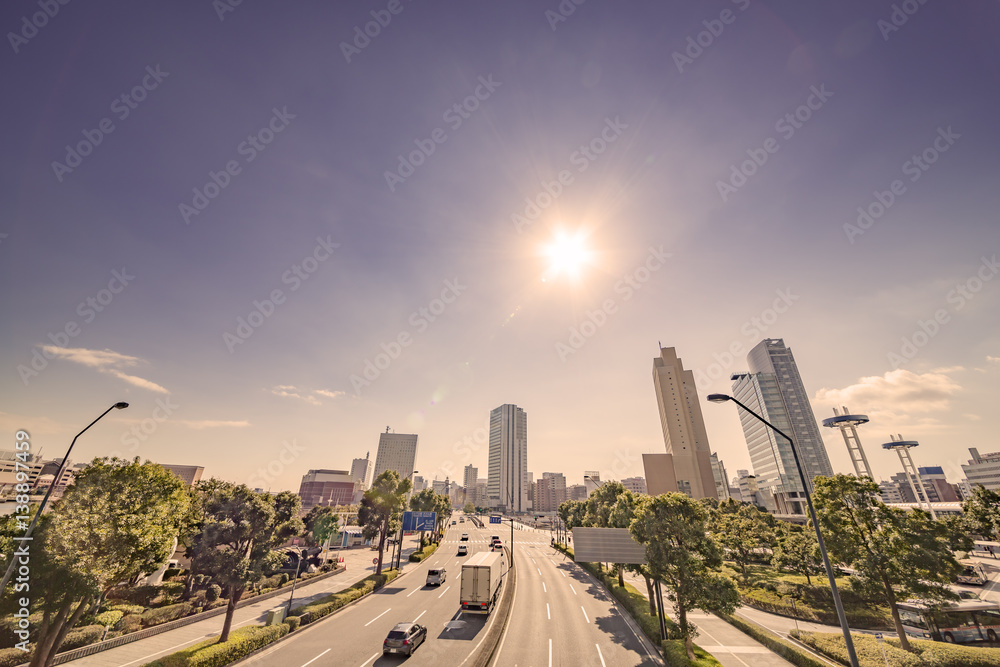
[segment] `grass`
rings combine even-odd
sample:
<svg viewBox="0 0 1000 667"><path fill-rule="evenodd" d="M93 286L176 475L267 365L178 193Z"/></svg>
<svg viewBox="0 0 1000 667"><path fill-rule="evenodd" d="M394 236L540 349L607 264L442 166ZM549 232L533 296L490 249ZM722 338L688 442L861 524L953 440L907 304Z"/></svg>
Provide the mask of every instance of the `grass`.
<svg viewBox="0 0 1000 667"><path fill-rule="evenodd" d="M663 641L662 645L665 664L669 667L722 667L722 664L710 654L696 645L694 646L695 660L691 660L688 658L683 639Z"/></svg>
<svg viewBox="0 0 1000 667"><path fill-rule="evenodd" d="M910 639L912 652L902 651L898 639L888 639L880 644L873 636L865 634L851 634L861 667L885 667L886 663L891 667L1000 667L1000 648L954 645L931 641ZM846 647L843 636L835 633L812 633L795 631L791 634L799 640L831 658L846 665L848 661Z"/></svg>

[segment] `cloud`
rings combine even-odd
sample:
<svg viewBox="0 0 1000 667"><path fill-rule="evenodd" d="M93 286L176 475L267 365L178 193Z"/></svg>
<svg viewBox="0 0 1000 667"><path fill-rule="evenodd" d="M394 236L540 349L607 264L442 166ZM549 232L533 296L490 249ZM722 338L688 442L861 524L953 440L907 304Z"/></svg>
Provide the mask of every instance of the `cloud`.
<svg viewBox="0 0 1000 667"><path fill-rule="evenodd" d="M62 359L83 365L114 376L134 386L151 391L167 394L171 393L167 389L149 380L126 373L120 369L137 366L142 360L136 357L118 353L109 349L101 350L93 350L82 348L67 348L49 345L41 345L42 350L54 358Z"/></svg>
<svg viewBox="0 0 1000 667"><path fill-rule="evenodd" d="M998 357L992 356L988 354L986 358L988 362L1000 364L1000 357Z"/></svg>
<svg viewBox="0 0 1000 667"><path fill-rule="evenodd" d="M323 389L310 391L306 390L302 390L292 385L277 385L270 390L274 395L302 400L311 405L321 405L321 401L316 396L321 396L334 399L346 393L343 391L334 391Z"/></svg>
<svg viewBox="0 0 1000 667"><path fill-rule="evenodd" d="M240 428L249 427L250 423L246 420L240 421L210 420L179 420L178 423L193 429L199 429L223 427Z"/></svg>
<svg viewBox="0 0 1000 667"><path fill-rule="evenodd" d="M858 412L926 413L933 411L943 411L950 408L951 398L963 388L944 372L931 372L919 374L903 369L897 369L880 376L862 377L859 382L841 389L819 389L814 398L818 403L834 406L854 406L851 411Z"/></svg>

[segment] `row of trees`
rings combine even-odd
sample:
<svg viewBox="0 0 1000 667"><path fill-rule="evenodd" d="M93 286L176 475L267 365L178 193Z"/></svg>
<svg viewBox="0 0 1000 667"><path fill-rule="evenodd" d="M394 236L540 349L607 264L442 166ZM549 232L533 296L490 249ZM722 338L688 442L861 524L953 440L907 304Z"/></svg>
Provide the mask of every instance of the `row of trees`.
<svg viewBox="0 0 1000 667"><path fill-rule="evenodd" d="M618 566L620 584L623 567L641 574L645 580L653 614L653 580L661 581L667 587L689 655L693 659L693 628L686 616L692 608L730 614L739 604L737 584L720 572L724 556L736 564L745 585L749 580L749 565L756 561L771 561L775 566L805 575L808 582L823 569L811 525L804 529L782 523L751 504L710 500L695 501L682 494L634 495L617 482L608 482L593 492L586 501L567 501L560 506L559 515L569 528L580 526L626 528L646 549L646 564ZM869 479L837 474L830 478L816 478L813 498L831 560L852 569L851 587L867 599L883 601L890 611L903 648L909 650L896 602L912 597L937 602L956 598L947 587L962 569L953 552L971 548L970 531L994 537L1000 529L1000 494L981 490L967 504L963 519L935 520L921 510L908 511L889 507L881 501L878 485Z"/></svg>

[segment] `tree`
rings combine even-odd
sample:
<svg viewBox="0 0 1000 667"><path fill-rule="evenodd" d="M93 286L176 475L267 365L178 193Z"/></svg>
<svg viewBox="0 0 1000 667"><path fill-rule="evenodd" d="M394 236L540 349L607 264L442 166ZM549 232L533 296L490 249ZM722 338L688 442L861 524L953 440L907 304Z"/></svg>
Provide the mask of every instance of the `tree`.
<svg viewBox="0 0 1000 667"><path fill-rule="evenodd" d="M377 540L378 548L378 561L375 573L381 575L386 538L393 529L394 519L397 523L406 502L406 495L410 490L412 485L409 479L401 479L396 470L386 470L375 479L370 489L364 493L358 515L358 520L366 539Z"/></svg>
<svg viewBox="0 0 1000 667"><path fill-rule="evenodd" d="M703 505L680 493L670 493L656 496L641 496L635 509L635 516L629 529L633 537L645 546L647 563L652 576L663 581L670 592L668 596L673 605L689 659L694 659L693 644L695 628L688 620L688 612L696 607L711 612L732 613L740 602L735 582L716 571L722 564L722 550L708 534L708 511Z"/></svg>
<svg viewBox="0 0 1000 667"><path fill-rule="evenodd" d="M963 502L963 518L970 530L989 540L995 539L1000 533L1000 492L989 490L978 484L973 491L972 497Z"/></svg>
<svg viewBox="0 0 1000 667"><path fill-rule="evenodd" d="M601 528L627 528L631 521L631 517L625 509L634 506L634 502L624 501L623 507L619 507L619 511L616 517L621 525L613 525L612 518L618 501L626 494L632 495L619 481L610 481L603 484L592 492L586 504L586 513L584 519L586 525ZM623 567L617 563L619 585L624 588Z"/></svg>
<svg viewBox="0 0 1000 667"><path fill-rule="evenodd" d="M587 509L587 501L579 501L569 500L561 503L557 511L558 515L562 520L568 530L577 527L584 526L585 517Z"/></svg>
<svg viewBox="0 0 1000 667"><path fill-rule="evenodd" d="M608 516L608 527L628 529L635 517L635 511L639 498L627 489L619 495ZM623 569L639 574L643 577L647 590L647 596L651 614L656 616L656 607L652 584L652 577L648 568L640 564L623 564L619 569L619 585L624 588Z"/></svg>
<svg viewBox="0 0 1000 667"><path fill-rule="evenodd" d="M101 600L119 582L136 580L141 574L154 571L170 557L182 518L187 513L189 498L181 480L158 464L140 463L138 457L131 462L116 458L96 459L80 472L50 513L41 520L32 546L30 590L43 615L36 639L36 646L31 665L37 667L50 665L68 633L86 611Z"/></svg>
<svg viewBox="0 0 1000 667"><path fill-rule="evenodd" d="M714 514L714 536L727 552L727 557L735 562L740 569L744 586L749 584L749 564L757 560L769 559L765 551L774 548L776 541L776 522L774 517L750 504L741 504L731 501L727 503L722 503Z"/></svg>
<svg viewBox="0 0 1000 667"><path fill-rule="evenodd" d="M326 543L327 538L335 534L339 527L340 518L335 507L317 505L310 509L303 520L304 526L302 536L309 539L311 543L320 547Z"/></svg>
<svg viewBox="0 0 1000 667"><path fill-rule="evenodd" d="M258 581L266 572L274 569L284 562L285 555L275 550L291 537L301 533L304 526L298 516L301 505L300 497L286 490L274 496L268 493L254 491L247 486L218 480L209 480L203 501L204 520L201 533L195 540L193 547L193 564L199 571L210 575L228 594L227 612L219 643L227 642L237 604L248 586Z"/></svg>
<svg viewBox="0 0 1000 667"><path fill-rule="evenodd" d="M435 500L436 500L433 511L437 512L437 530L439 536L443 534L443 529L453 512L450 498L442 494L436 494Z"/></svg>
<svg viewBox="0 0 1000 667"><path fill-rule="evenodd" d="M814 501L829 553L834 559L853 568L857 572L851 586L868 595L882 597L889 606L902 649L911 650L900 619L897 600L912 597L932 600L954 599L955 595L947 587L963 569L954 557L949 544L952 534L945 522L932 520L923 510L905 510L889 507L882 502L878 485L869 478L860 479L846 475L836 475L832 478L818 477L815 481Z"/></svg>
<svg viewBox="0 0 1000 667"><path fill-rule="evenodd" d="M776 567L804 575L807 580L807 585L811 586L811 575L822 571L823 566L818 547L818 543L810 528L806 530L791 528L785 529L775 548L772 562Z"/></svg>
<svg viewBox="0 0 1000 667"><path fill-rule="evenodd" d="M476 508L472 502L466 502L463 508L463 513L469 515L476 513Z"/></svg>

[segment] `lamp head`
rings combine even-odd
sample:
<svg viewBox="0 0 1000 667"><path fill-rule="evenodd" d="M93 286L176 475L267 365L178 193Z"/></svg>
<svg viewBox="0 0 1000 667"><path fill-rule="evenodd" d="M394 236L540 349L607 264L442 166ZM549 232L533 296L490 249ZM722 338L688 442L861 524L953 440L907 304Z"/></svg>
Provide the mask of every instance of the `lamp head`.
<svg viewBox="0 0 1000 667"><path fill-rule="evenodd" d="M117 402L113 407L117 409L123 409L129 407L129 404L126 402Z"/></svg>
<svg viewBox="0 0 1000 667"><path fill-rule="evenodd" d="M715 403L722 403L731 400L731 396L724 394L711 394L707 396L707 401Z"/></svg>

